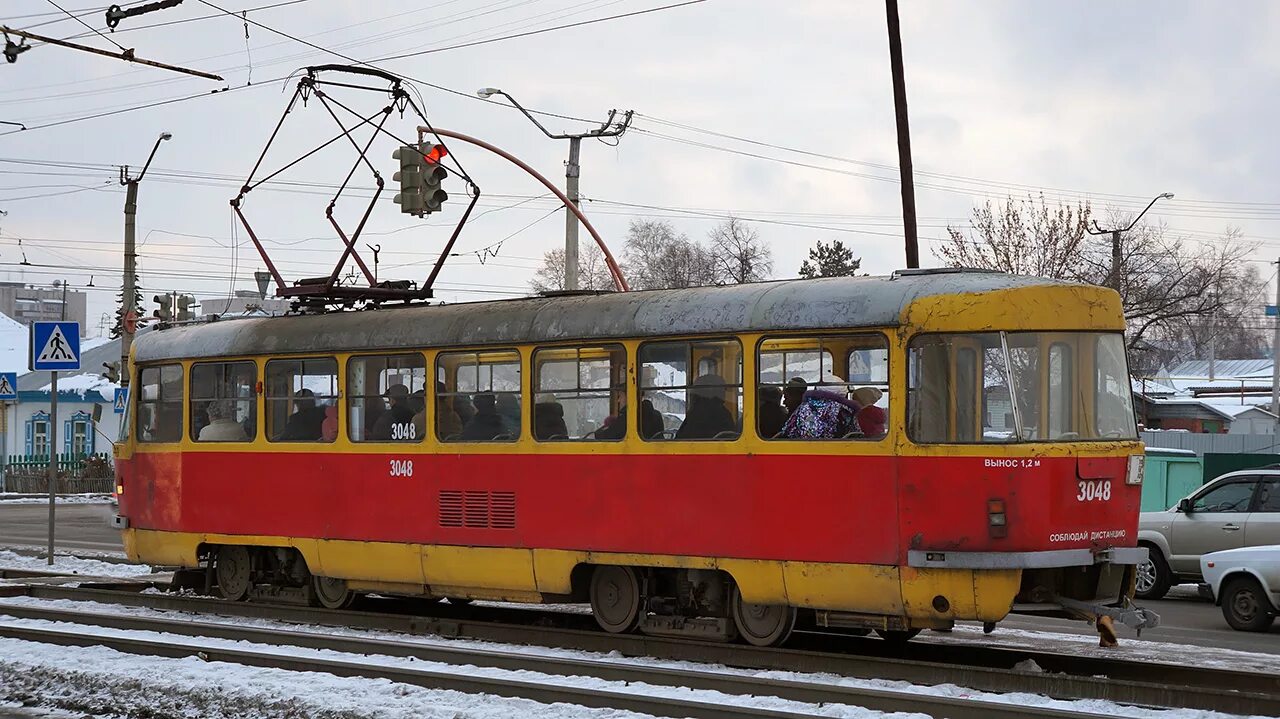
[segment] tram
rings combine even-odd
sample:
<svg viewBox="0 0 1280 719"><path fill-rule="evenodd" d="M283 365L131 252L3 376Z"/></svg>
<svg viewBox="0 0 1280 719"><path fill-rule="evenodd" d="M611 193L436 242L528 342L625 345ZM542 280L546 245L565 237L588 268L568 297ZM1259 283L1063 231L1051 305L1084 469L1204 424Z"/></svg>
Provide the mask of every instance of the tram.
<svg viewBox="0 0 1280 719"><path fill-rule="evenodd" d="M360 593L526 602L585 602L603 629L782 644L799 621L904 640L924 628L945 629L962 619L994 624L1015 611L1151 625L1155 617L1132 606L1143 457L1132 410L1119 297L1107 288L970 270L907 270L889 276L780 281L732 286L547 297L192 323L147 331L133 344L129 406L116 452L120 527L131 560L205 570L209 586L230 600L289 597L339 609Z"/></svg>

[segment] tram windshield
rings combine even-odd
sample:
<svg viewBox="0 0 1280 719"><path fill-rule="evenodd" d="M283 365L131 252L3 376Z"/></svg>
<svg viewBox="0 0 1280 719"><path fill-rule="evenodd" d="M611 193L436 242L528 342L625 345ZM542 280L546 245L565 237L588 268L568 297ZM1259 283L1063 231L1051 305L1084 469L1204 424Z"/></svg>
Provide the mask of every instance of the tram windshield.
<svg viewBox="0 0 1280 719"><path fill-rule="evenodd" d="M1116 333L1074 332L992 332L924 335L913 340L910 346L908 413L910 435L916 442L951 443L1058 442L1092 440L1134 440L1137 436L1122 334Z"/></svg>

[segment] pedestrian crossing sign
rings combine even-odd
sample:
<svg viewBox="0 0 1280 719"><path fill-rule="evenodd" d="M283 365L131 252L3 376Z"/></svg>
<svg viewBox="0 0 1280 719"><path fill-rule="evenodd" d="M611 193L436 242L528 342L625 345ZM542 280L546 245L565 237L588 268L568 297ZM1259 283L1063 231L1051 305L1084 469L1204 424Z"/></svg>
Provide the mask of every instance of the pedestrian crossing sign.
<svg viewBox="0 0 1280 719"><path fill-rule="evenodd" d="M123 387L119 387L115 389L114 400L114 414L124 414L126 407L128 389Z"/></svg>
<svg viewBox="0 0 1280 719"><path fill-rule="evenodd" d="M0 375L0 400L17 400L17 372L2 372Z"/></svg>
<svg viewBox="0 0 1280 719"><path fill-rule="evenodd" d="M54 371L77 370L81 369L79 336L79 322L63 322L36 322L32 324L29 368L34 371Z"/></svg>

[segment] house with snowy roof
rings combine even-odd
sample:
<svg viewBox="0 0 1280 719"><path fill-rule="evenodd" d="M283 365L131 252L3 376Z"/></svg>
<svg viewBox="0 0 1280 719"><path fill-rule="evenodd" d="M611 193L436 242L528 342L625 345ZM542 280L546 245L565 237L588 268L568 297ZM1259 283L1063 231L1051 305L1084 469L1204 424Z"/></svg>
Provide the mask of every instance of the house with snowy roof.
<svg viewBox="0 0 1280 719"><path fill-rule="evenodd" d="M1151 429L1182 430L1199 433L1254 434L1274 434L1277 418L1271 407L1273 360L1264 358L1233 360L1190 360L1150 378L1134 378L1133 385L1136 412L1144 427Z"/></svg>
<svg viewBox="0 0 1280 719"><path fill-rule="evenodd" d="M34 457L49 457L51 421L59 421L57 454L81 457L97 454L109 455L118 435L119 415L114 414L113 407L116 384L102 376L104 362L118 362L120 358L120 341L101 338L88 338L81 341L81 371L73 373L59 372L57 418L50 417L51 379L49 372L28 372L29 327L0 313L0 371L18 372L17 401L0 402L0 457L6 465Z"/></svg>

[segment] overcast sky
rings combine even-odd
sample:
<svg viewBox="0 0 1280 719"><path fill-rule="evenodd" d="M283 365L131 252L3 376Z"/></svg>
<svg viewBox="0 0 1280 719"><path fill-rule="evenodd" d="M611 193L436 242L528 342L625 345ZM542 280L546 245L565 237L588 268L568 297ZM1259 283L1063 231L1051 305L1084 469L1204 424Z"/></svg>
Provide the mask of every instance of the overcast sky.
<svg viewBox="0 0 1280 719"><path fill-rule="evenodd" d="M637 111L634 127L614 146L585 140L582 151L583 207L617 254L630 218L662 217L696 238L730 214L750 221L773 248L776 277L793 276L814 242L841 238L876 275L904 266L894 121L883 2L712 0L657 12L378 63L384 68L461 94L415 83L432 124L487 139L524 159L561 185L568 142L548 139L505 103L474 98L479 87L501 87L532 109L602 122L611 108ZM1280 6L1266 2L1097 2L903 2L902 25L923 262L928 267L947 224L964 224L974 204L1030 192L1133 212L1161 191L1177 193L1147 216L1197 241L1211 241L1232 225L1258 246L1258 260L1280 254L1280 52ZM346 61L250 24L227 17L198 0L123 22L111 38L145 58L222 74L220 83L52 46L37 47L0 67L0 120L30 127L0 137L0 277L43 284L62 278L89 290L89 334L112 311L120 281L123 194L114 165L141 166L160 131L172 132L141 186L139 203L140 275L147 296L173 289L218 294L254 286L252 272L264 267L227 205L265 145L297 82L280 80L301 66ZM228 11L278 4L249 14L250 20L361 60L425 51L657 7L675 0L471 0L400 2L333 0L216 0ZM439 282L442 300L464 301L523 294L543 252L564 243L564 215L533 179L477 149L454 143L450 148L483 191L477 218L468 224ZM341 247L323 213L331 195L314 186L264 186L249 194L244 212L288 277L327 275ZM360 243L381 244L380 277L423 279L465 206L461 181L450 179L447 210L424 221L400 214L392 202L393 142L384 138L369 152L388 184ZM336 123L315 100L291 113L263 166L274 169L334 135ZM4 0L0 21L62 38L89 32L44 0ZM336 143L278 179L337 186L356 157L349 144ZM333 89L335 98L364 113L383 106L385 95ZM349 193L337 210L346 227L354 227L367 201ZM44 125L194 95L194 99L64 124ZM590 125L544 116L552 131L579 131ZM394 114L388 128L409 136L415 124ZM93 0L59 0L70 11L94 10ZM111 49L109 41L92 34L76 41ZM374 185L364 168L353 181L361 191ZM101 11L83 20L104 29Z"/></svg>

